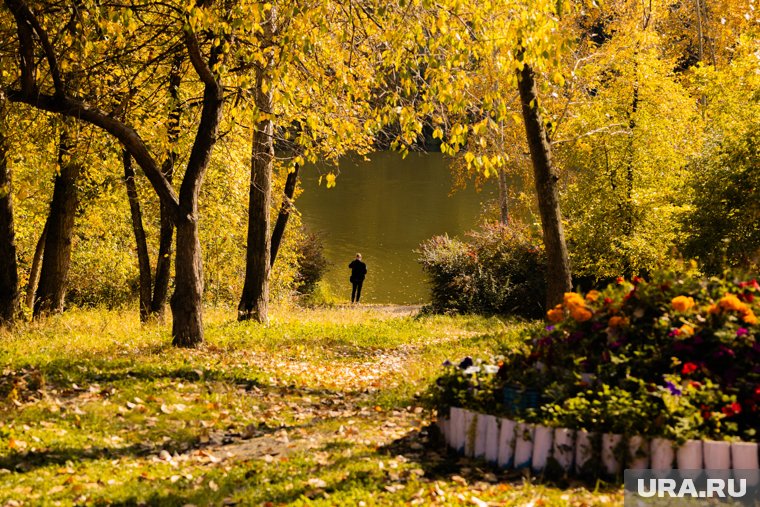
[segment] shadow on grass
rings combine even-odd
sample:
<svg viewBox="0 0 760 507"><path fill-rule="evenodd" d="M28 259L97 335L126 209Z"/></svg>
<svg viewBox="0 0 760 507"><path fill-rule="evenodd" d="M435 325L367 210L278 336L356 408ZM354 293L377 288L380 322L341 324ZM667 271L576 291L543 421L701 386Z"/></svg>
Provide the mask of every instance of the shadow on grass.
<svg viewBox="0 0 760 507"><path fill-rule="evenodd" d="M5 456L0 456L0 468L22 473L26 473L38 468L42 468L50 466L61 466L69 462L77 463L86 460L116 459L126 457L143 457L158 452L151 446L140 444L134 444L130 446L118 448L99 447L83 448L69 448L38 450L12 454Z"/></svg>

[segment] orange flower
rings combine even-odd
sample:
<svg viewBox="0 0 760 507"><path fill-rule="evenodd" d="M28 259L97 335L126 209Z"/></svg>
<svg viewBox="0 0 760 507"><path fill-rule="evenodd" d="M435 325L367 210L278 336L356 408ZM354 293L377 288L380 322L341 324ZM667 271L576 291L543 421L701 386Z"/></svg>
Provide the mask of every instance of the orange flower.
<svg viewBox="0 0 760 507"><path fill-rule="evenodd" d="M608 325L613 328L620 327L624 327L628 325L628 319L624 317L616 316L614 316L609 319Z"/></svg>
<svg viewBox="0 0 760 507"><path fill-rule="evenodd" d="M685 312L692 308L695 304L693 297L682 296L678 296L672 299L671 304L674 309L679 312Z"/></svg>
<svg viewBox="0 0 760 507"><path fill-rule="evenodd" d="M583 322L587 321L592 318L593 315L591 311L581 306L576 306L578 307L573 307L570 311L572 318L578 322Z"/></svg>
<svg viewBox="0 0 760 507"><path fill-rule="evenodd" d="M716 314L720 313L720 308L719 306L715 304L710 304L706 309L707 313L712 314Z"/></svg>
<svg viewBox="0 0 760 507"><path fill-rule="evenodd" d="M561 322L564 318L564 311L562 310L561 305L557 305L561 307L553 309L552 309L547 312L547 318L550 322L555 323Z"/></svg>
<svg viewBox="0 0 760 507"><path fill-rule="evenodd" d="M680 332L678 336L683 335L687 337L692 336L694 333L694 329L691 325L687 324L683 324L679 330Z"/></svg>
<svg viewBox="0 0 760 507"><path fill-rule="evenodd" d="M591 302L595 302L599 298L600 294L597 290L590 290L586 295L585 300Z"/></svg>
<svg viewBox="0 0 760 507"><path fill-rule="evenodd" d="M731 310L741 312L746 312L748 309L747 305L739 300L738 297L732 294L727 294L717 302L719 307L725 310Z"/></svg>
<svg viewBox="0 0 760 507"><path fill-rule="evenodd" d="M743 321L747 324L751 325L755 325L758 323L758 319L750 308L744 313L743 317Z"/></svg>
<svg viewBox="0 0 760 507"><path fill-rule="evenodd" d="M582 307L584 304L584 299L580 294L572 292L564 293L564 303L566 307L571 308L578 306Z"/></svg>

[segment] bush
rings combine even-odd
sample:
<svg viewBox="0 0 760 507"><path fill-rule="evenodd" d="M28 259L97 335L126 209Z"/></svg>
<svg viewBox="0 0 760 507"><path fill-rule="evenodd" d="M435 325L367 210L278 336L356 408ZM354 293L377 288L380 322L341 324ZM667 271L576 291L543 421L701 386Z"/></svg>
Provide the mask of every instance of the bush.
<svg viewBox="0 0 760 507"><path fill-rule="evenodd" d="M314 292L318 283L322 278L328 267L328 262L324 255L324 247L320 236L316 234L303 229L302 238L297 247L298 261L298 274L296 278L296 290L302 294L310 294Z"/></svg>
<svg viewBox="0 0 760 507"><path fill-rule="evenodd" d="M497 224L484 226L482 230L468 233L466 242L446 236L433 237L422 244L419 250L419 260L431 283L431 310L435 312L484 313L510 314L527 317L538 317L544 312L545 289L544 274L545 258L543 250L524 228Z"/></svg>
<svg viewBox="0 0 760 507"><path fill-rule="evenodd" d="M671 273L660 273L650 283L637 278L630 282L621 279L602 291L591 291L584 296L577 293L566 293L564 303L547 312L550 325L529 340L527 350L487 362L469 361L458 368L448 368L434 389L437 399L444 403L455 400L481 410L485 399L494 400L490 412L509 412L509 407L498 406L501 391L509 385L521 390L539 390L545 399L542 404L520 415L528 419L589 430L644 434L682 440L701 437L718 438L739 436L746 439L757 439L760 392L760 352L758 319L760 286L755 280L681 277ZM477 392L487 387L488 393Z"/></svg>

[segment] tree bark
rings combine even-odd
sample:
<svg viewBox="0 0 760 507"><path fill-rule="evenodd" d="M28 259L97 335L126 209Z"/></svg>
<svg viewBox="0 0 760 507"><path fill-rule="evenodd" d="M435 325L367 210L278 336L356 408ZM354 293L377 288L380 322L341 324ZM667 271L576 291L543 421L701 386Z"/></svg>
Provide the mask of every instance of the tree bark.
<svg viewBox="0 0 760 507"><path fill-rule="evenodd" d="M7 163L8 142L4 135L0 131L0 325L13 323L18 313L19 307L18 273L17 266L17 254L15 240L12 191L12 175Z"/></svg>
<svg viewBox="0 0 760 507"><path fill-rule="evenodd" d="M274 265L277 255L291 211L293 208L293 198L298 180L298 175L300 167L296 164L293 171L288 173L285 184L282 204L271 235L270 258L270 268Z"/></svg>
<svg viewBox="0 0 760 507"><path fill-rule="evenodd" d="M35 298L40 277L40 273L47 233L48 226L48 222L46 218L45 224L36 245L29 277L27 285L26 307L33 311L36 298Z"/></svg>
<svg viewBox="0 0 760 507"><path fill-rule="evenodd" d="M171 274L171 261L174 227L170 210L164 202L160 200L160 229L159 248L156 266L153 295L151 306L151 313L156 316L159 320L163 321L165 313L166 302ZM183 59L181 55L176 57L172 65L169 78L169 93L173 103L169 114L168 125L168 139L170 150L162 166L162 172L166 180L171 184L173 180L173 174L177 156L176 149L179 138L179 131L182 109L179 96L179 88L181 81L181 67Z"/></svg>
<svg viewBox="0 0 760 507"><path fill-rule="evenodd" d="M557 182L559 178L552 162L551 145L540 112L534 72L526 62L518 75L518 85L527 139L531 155L536 189L542 224L543 237L547 258L546 282L547 286L547 307L551 307L563 301L564 293L572 289L571 274L561 215Z"/></svg>
<svg viewBox="0 0 760 507"><path fill-rule="evenodd" d="M71 251L75 214L78 203L77 181L82 166L70 155L74 147L64 127L61 132L59 143L59 173L55 178L53 196L47 223L47 231L38 288L36 294L33 316L37 318L46 313L58 313L63 311L64 301L71 259Z"/></svg>
<svg viewBox="0 0 760 507"><path fill-rule="evenodd" d="M501 166L498 170L499 203L500 217L500 223L506 226L509 222L509 201L506 173L505 171Z"/></svg>
<svg viewBox="0 0 760 507"><path fill-rule="evenodd" d="M125 149L122 154L124 170L124 181L126 186L129 204L132 227L135 238L139 272L139 306L140 320L145 323L149 318L151 306L151 292L152 276L145 231L143 225L142 214L135 182L135 175L132 158Z"/></svg>
<svg viewBox="0 0 760 507"><path fill-rule="evenodd" d="M244 286L238 309L238 320L255 320L261 323L268 323L268 307L271 242L269 229L270 223L271 189L272 168L274 156L273 137L273 123L269 115L272 111L273 101L271 87L265 93L264 85L267 78L265 69L257 69L255 100L258 112L266 115L264 119L257 122L254 128L252 144L251 169L251 180L249 192L249 219L247 236L246 267Z"/></svg>
<svg viewBox="0 0 760 507"><path fill-rule="evenodd" d="M639 100L638 56L638 46L633 54L633 69L634 77L631 104L631 109L628 115L628 126L630 134L630 138L627 149L627 157L625 189L626 193L624 207L624 235L631 238L634 232L634 218L633 193L635 174L635 138L634 133L636 126L636 118L638 110ZM630 263L626 261L626 275L630 277Z"/></svg>
<svg viewBox="0 0 760 507"><path fill-rule="evenodd" d="M198 196L216 139L223 108L223 89L215 81L206 83L204 91L203 106L200 121L180 190L179 203L179 212L175 224L177 230L175 267L176 275L176 286L170 301L173 319L172 332L174 346L194 347L203 341L204 337L202 317L203 275L202 255L198 231Z"/></svg>

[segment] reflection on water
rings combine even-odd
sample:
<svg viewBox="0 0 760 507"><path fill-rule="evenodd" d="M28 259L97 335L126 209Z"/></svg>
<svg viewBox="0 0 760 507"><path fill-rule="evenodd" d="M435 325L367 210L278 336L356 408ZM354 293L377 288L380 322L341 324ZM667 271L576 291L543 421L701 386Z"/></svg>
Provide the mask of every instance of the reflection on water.
<svg viewBox="0 0 760 507"><path fill-rule="evenodd" d="M368 267L368 274L363 288L362 301L378 303L419 303L429 300L429 288L414 251L423 240L439 234L460 235L474 226L481 212L481 203L492 199L495 193L495 182L479 193L470 188L450 195L452 181L447 162L441 154L411 154L405 159L393 152L372 154L370 162L345 162L341 165L336 187L328 189L318 185L319 173L315 167L304 167L301 180L304 191L296 203L305 223L311 230L321 233L330 267L325 278L337 294L346 300L350 299L349 264L357 252L361 252Z"/></svg>

